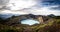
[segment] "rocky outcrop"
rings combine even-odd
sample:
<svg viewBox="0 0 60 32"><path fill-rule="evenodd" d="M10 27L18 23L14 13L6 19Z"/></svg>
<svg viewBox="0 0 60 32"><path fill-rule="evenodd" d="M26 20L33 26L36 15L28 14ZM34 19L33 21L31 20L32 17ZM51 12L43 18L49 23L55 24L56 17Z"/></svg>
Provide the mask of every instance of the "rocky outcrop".
<svg viewBox="0 0 60 32"><path fill-rule="evenodd" d="M24 20L29 19L33 19L39 21L40 23L44 23L44 22L48 21L49 18L47 16L37 15L27 14L29 15L24 15L16 16L12 16L12 17L8 19L10 20L6 23L10 25L10 24L14 24L17 23L21 24L21 21Z"/></svg>

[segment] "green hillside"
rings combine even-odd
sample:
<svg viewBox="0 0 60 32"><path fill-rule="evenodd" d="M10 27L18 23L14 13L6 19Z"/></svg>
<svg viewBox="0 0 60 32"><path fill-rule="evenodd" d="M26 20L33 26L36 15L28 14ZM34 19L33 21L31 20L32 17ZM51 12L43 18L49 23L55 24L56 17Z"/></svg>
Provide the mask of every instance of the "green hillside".
<svg viewBox="0 0 60 32"><path fill-rule="evenodd" d="M52 18L54 20L52 21L49 20L48 23L38 24L33 25L29 26L29 25L18 24L14 25L16 24L11 25L7 25L2 21L9 21L9 18L8 20L4 20L0 18L0 32L60 32L60 16L56 16ZM15 21L16 21L16 20L15 19ZM4 23L4 24L3 25L3 23Z"/></svg>

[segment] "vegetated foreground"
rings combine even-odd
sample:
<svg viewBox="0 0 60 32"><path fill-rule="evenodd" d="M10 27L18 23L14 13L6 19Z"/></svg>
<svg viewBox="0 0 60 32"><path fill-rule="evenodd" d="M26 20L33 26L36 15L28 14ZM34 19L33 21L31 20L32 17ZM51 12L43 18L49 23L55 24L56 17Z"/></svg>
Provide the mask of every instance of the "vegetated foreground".
<svg viewBox="0 0 60 32"><path fill-rule="evenodd" d="M22 24L17 24L15 25L14 23L10 25L2 24L3 22L2 19L0 17L0 20L1 22L2 21L1 23L0 21L0 27L0 32L60 32L60 16L54 16L56 17L52 17L52 20L54 21L50 21L50 19L48 23L38 24L36 24L31 26Z"/></svg>

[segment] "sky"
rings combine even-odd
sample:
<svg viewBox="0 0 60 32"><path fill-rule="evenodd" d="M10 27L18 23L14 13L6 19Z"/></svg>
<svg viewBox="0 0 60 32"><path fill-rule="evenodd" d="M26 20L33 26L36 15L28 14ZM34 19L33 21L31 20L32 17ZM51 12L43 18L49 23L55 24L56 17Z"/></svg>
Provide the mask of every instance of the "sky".
<svg viewBox="0 0 60 32"><path fill-rule="evenodd" d="M5 19L12 16L13 15L17 15L15 16L20 15L28 14L41 15L48 15L53 14L57 16L60 16L60 0L0 0L0 17L5 18ZM22 23L25 24L32 25L36 23L38 23L38 21L32 20L23 20ZM1 14L2 14L2 15L1 16ZM24 21L24 22L23 23L23 21ZM27 22L28 21L30 22ZM34 22L31 22L32 21Z"/></svg>
<svg viewBox="0 0 60 32"><path fill-rule="evenodd" d="M28 14L41 15L46 15L53 14L58 16L59 15L60 17L60 0L0 0L0 14L15 14L13 15L18 14L16 15Z"/></svg>

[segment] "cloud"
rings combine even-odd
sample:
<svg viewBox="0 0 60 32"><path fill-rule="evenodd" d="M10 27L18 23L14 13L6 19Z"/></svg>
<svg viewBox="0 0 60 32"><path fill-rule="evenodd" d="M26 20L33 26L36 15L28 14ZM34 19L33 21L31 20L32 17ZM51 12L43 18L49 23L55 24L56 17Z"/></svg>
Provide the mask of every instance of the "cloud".
<svg viewBox="0 0 60 32"><path fill-rule="evenodd" d="M11 14L29 14L27 12L24 12L24 11L20 11L21 9L28 8L34 6L36 3L35 0L26 0L26 1L25 0L9 0L9 2L6 0L3 1L3 0L1 0L2 1L1 4L3 4L3 5L0 5L1 7L0 7L0 14L10 14L11 13ZM19 10L18 12L17 10ZM5 2L4 1L5 1ZM6 1L7 1L7 2ZM6 2L6 3L5 2ZM4 4L5 4L5 5ZM13 10L13 11L12 11Z"/></svg>
<svg viewBox="0 0 60 32"><path fill-rule="evenodd" d="M60 5L60 0L38 0L37 3L38 1L37 6L47 6L45 7L55 5Z"/></svg>
<svg viewBox="0 0 60 32"><path fill-rule="evenodd" d="M56 10L60 10L60 6L58 5L54 5L56 6L53 6L49 9Z"/></svg>
<svg viewBox="0 0 60 32"><path fill-rule="evenodd" d="M53 14L57 16L57 15L60 15L59 12L60 14L60 11L59 10L55 10L49 9L52 7L50 6L46 7L44 7L36 8L37 7L26 9L21 10L27 12L28 12L32 14L39 15L46 15Z"/></svg>
<svg viewBox="0 0 60 32"><path fill-rule="evenodd" d="M0 0L0 10L21 10L22 9L31 7L35 5L37 3L35 1L37 0Z"/></svg>
<svg viewBox="0 0 60 32"><path fill-rule="evenodd" d="M25 0L27 1L23 0L10 0L8 5L7 6L8 8L9 6L11 10L20 10L24 8L28 8L34 6L36 4L35 0Z"/></svg>
<svg viewBox="0 0 60 32"><path fill-rule="evenodd" d="M10 10L10 7L2 6L0 9L1 10Z"/></svg>
<svg viewBox="0 0 60 32"><path fill-rule="evenodd" d="M44 0L42 1L43 5L60 5L60 0Z"/></svg>
<svg viewBox="0 0 60 32"><path fill-rule="evenodd" d="M59 3L60 3L60 2L58 2L59 0L58 0L57 1L55 0L55 1L54 0L11 0L9 1L8 5L5 6L2 6L2 8L1 9L4 9L4 11L2 10L0 14L7 13L9 14L9 13L12 13L12 14L29 14L30 13L30 14L35 14L35 15L49 15L50 14L60 15L59 13L60 13L60 10L59 9L60 7L59 6L60 5ZM57 3L55 4L55 3ZM58 4L56 5L56 4Z"/></svg>
<svg viewBox="0 0 60 32"><path fill-rule="evenodd" d="M0 0L0 5L6 5L9 1L10 0Z"/></svg>
<svg viewBox="0 0 60 32"><path fill-rule="evenodd" d="M0 10L9 9L7 8L6 7L7 3L8 5L9 0L0 0Z"/></svg>
<svg viewBox="0 0 60 32"><path fill-rule="evenodd" d="M0 14L18 14L16 15L28 14L27 12L21 11L16 11L4 10L3 12L2 10Z"/></svg>

